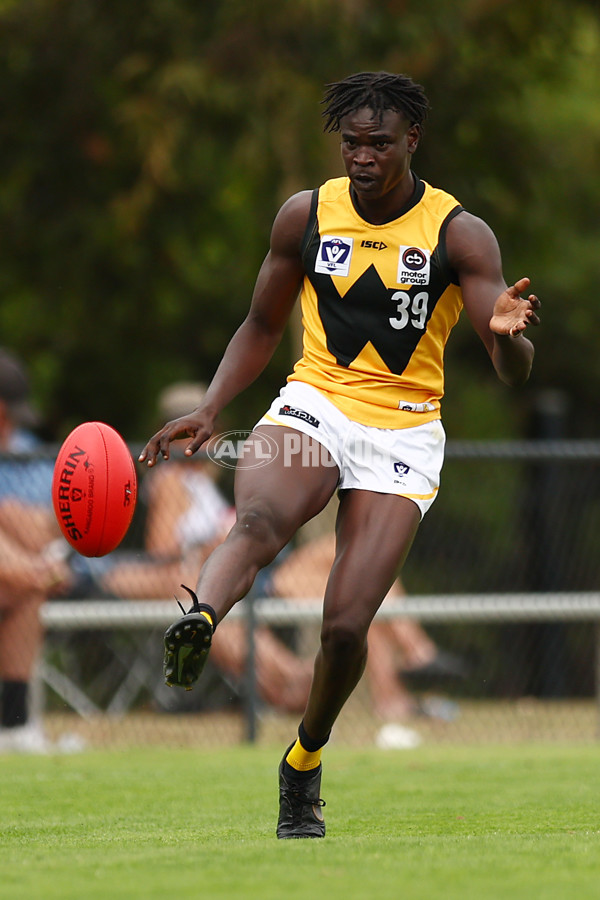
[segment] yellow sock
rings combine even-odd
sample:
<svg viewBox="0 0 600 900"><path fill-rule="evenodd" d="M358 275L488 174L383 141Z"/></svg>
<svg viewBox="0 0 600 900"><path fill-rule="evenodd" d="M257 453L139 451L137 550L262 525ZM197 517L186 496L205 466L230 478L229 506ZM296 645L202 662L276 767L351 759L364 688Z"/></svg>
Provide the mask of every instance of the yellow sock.
<svg viewBox="0 0 600 900"><path fill-rule="evenodd" d="M305 750L298 739L289 752L286 758L286 762L293 768L299 771L308 771L317 768L320 763L322 748L313 752Z"/></svg>
<svg viewBox="0 0 600 900"><path fill-rule="evenodd" d="M201 615L205 617L211 625L212 626L214 627L214 624L212 618L206 611L202 610Z"/></svg>

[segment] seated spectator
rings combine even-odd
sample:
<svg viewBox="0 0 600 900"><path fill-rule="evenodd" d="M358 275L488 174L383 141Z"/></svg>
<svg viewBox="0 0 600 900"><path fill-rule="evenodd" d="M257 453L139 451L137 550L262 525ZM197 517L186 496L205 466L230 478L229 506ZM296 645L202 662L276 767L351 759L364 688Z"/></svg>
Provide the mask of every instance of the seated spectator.
<svg viewBox="0 0 600 900"><path fill-rule="evenodd" d="M49 514L52 464L33 459L24 461L5 456L0 462L0 751L13 750L43 752L48 748L43 735L37 724L29 722L29 693L34 666L41 647L42 637L39 609L49 591L69 578L65 563L55 559L51 553L39 552L59 533ZM34 434L29 430L38 421L29 400L29 384L21 362L7 350L0 348L0 454L29 453L37 444Z"/></svg>

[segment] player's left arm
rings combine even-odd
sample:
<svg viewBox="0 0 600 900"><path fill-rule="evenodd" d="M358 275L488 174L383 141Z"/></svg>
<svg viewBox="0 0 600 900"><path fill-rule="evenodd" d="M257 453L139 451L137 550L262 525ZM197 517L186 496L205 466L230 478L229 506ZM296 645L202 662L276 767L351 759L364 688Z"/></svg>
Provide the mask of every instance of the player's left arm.
<svg viewBox="0 0 600 900"><path fill-rule="evenodd" d="M529 325L538 325L540 302L536 295L520 296L529 288L529 278L522 278L508 288L503 276L500 249L492 231L483 220L462 211L448 225L446 241L449 261L459 277L465 310L487 349L499 378L510 386L524 383L529 376L534 356L534 346L523 333Z"/></svg>

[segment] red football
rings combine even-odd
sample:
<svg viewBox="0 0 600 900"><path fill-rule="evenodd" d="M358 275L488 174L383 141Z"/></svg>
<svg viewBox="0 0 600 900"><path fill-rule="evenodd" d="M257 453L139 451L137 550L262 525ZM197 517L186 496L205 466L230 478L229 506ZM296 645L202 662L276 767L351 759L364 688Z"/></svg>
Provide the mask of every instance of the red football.
<svg viewBox="0 0 600 900"><path fill-rule="evenodd" d="M54 469L52 492L54 511L63 534L72 547L85 557L103 556L115 549L124 537L131 522L137 498L137 479L134 463L123 437L109 425L99 422L86 422L75 428L65 440L58 454Z"/></svg>

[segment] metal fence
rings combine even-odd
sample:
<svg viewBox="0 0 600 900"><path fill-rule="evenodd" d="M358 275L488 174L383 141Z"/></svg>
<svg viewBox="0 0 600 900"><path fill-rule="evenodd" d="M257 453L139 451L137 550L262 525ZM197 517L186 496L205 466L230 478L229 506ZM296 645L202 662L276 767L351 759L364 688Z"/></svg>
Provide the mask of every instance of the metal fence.
<svg viewBox="0 0 600 900"><path fill-rule="evenodd" d="M449 442L439 498L421 525L403 575L406 597L385 603L377 623L405 622L418 627L436 653L440 665L407 666L407 644L389 642L386 649L399 692L394 716L382 711L381 696L391 688L379 680L384 665L373 664L340 717L333 738L344 743L407 746L423 741L595 740L598 735L598 664L600 497L597 487L600 441L529 441L525 442ZM245 740L284 741L294 734L301 713L262 689L260 665L265 629L291 653L299 674L305 673L318 644L320 599L304 589L299 576L294 598L263 596L263 581L231 618L246 642L245 665L230 668L211 662L200 683L190 694L164 687L161 674L161 634L178 609L168 595L144 596L131 586L132 597L98 596L94 579L86 596L50 597L42 611L47 630L39 666L37 706L51 735L71 731L93 744L169 743L222 744ZM144 503L123 548L128 558L144 560ZM13 465L28 465L26 458L12 459Z"/></svg>

